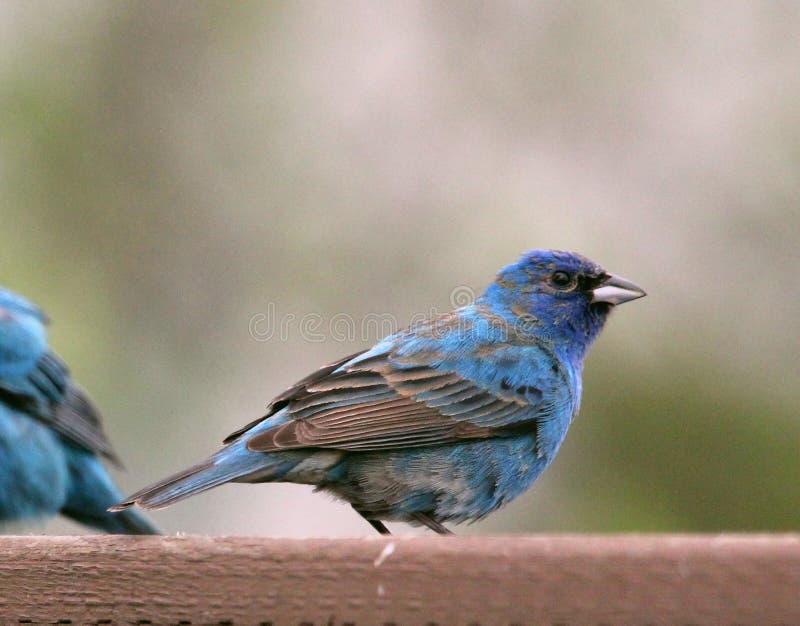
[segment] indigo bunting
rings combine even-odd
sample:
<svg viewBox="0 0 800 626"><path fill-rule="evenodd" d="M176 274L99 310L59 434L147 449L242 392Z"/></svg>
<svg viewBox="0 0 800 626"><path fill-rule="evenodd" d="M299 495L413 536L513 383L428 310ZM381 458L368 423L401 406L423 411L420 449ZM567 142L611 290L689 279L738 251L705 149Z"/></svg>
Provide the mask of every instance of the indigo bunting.
<svg viewBox="0 0 800 626"><path fill-rule="evenodd" d="M157 530L138 512L128 511L121 515L110 514L106 509L121 498L99 458L104 457L115 465L119 462L102 428L100 415L84 391L72 380L65 364L49 349L46 331L47 317L39 308L20 296L0 287L0 524L51 517L60 513L79 522L111 533L128 534L155 534Z"/></svg>
<svg viewBox="0 0 800 626"><path fill-rule="evenodd" d="M576 253L535 249L505 269L475 302L387 337L368 350L350 355L309 375L273 400L264 416L226 437L223 448L201 463L142 490L115 507L119 511L136 504L154 510L228 482L288 482L308 484L345 500L381 534L389 534L382 521L403 521L447 534L444 522L458 523L482 518L527 490L555 456L580 405L582 363L587 352L614 306L646 295L643 290Z"/></svg>

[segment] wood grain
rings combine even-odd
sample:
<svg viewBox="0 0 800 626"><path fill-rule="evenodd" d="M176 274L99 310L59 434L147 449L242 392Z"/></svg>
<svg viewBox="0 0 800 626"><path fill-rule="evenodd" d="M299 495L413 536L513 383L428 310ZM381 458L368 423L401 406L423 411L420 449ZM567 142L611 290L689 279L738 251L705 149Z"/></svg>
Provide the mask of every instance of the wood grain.
<svg viewBox="0 0 800 626"><path fill-rule="evenodd" d="M297 540L237 537L0 537L0 623L287 625L300 626L418 626L689 625L800 625L800 535L765 536L576 536L317 539Z"/></svg>

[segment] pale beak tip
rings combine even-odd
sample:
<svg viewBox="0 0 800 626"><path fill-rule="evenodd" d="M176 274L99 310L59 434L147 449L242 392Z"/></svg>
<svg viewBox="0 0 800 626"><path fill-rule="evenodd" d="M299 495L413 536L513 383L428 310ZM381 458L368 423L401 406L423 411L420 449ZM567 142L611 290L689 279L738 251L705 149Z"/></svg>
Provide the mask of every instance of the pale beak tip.
<svg viewBox="0 0 800 626"><path fill-rule="evenodd" d="M610 275L602 284L593 290L592 303L603 302L616 306L623 303L641 298L647 295L643 289L634 283L618 276Z"/></svg>

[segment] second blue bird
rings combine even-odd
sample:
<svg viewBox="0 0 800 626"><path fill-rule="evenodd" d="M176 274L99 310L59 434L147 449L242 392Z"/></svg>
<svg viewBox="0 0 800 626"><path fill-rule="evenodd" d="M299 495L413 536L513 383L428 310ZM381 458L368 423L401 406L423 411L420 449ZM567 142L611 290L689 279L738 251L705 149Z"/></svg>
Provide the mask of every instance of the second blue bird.
<svg viewBox="0 0 800 626"><path fill-rule="evenodd" d="M66 366L48 346L45 314L28 300L0 287L0 528L8 523L41 520L61 514L87 525L115 534L152 534L158 531L139 513L131 510L120 516L109 513L106 508L120 499L120 495L99 457L104 457L115 464L119 462L103 430L100 415L86 394L72 379Z"/></svg>
<svg viewBox="0 0 800 626"><path fill-rule="evenodd" d="M606 272L601 266L575 253L536 249L502 270L483 294L472 304L395 333L368 350L344 358L313 373L275 398L264 416L230 435L222 449L201 463L134 494L114 508L119 511L136 504L148 509L160 508L227 482L289 482L311 484L346 501L380 533L388 533L383 521L404 521L447 534L446 522L458 523L482 518L527 490L554 458L580 405L583 359L614 306L646 295L637 285Z"/></svg>

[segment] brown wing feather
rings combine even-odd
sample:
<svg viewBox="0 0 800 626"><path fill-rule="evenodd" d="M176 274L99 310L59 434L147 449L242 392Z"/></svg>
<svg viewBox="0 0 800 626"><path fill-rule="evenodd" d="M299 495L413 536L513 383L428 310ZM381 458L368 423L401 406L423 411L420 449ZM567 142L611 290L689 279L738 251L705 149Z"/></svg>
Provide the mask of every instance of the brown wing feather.
<svg viewBox="0 0 800 626"><path fill-rule="evenodd" d="M343 358L333 363L319 369L296 383L277 396L270 402L265 415L249 423L227 436L223 441L224 444L228 444L273 415L287 404L290 399L302 396L308 387L329 377L332 372L345 363L362 354L365 351L361 351ZM337 378L333 376L328 379L328 384Z"/></svg>
<svg viewBox="0 0 800 626"><path fill-rule="evenodd" d="M256 451L272 451L311 447L363 451L447 444L465 440L503 436L521 431L519 427L507 428L502 423L515 417L524 419L532 406L513 397L500 397L461 378L453 372L443 371L424 365L396 369L390 364L388 355L379 355L349 367L343 372L334 372L350 359L344 359L319 371L280 396L279 410L285 408L292 420L248 439L247 448ZM524 422L526 429L535 433L536 421ZM430 393L425 403L416 399L420 393ZM477 420L484 423L478 424L468 420Z"/></svg>
<svg viewBox="0 0 800 626"><path fill-rule="evenodd" d="M103 429L101 415L84 390L71 380L68 368L58 356L51 352L46 352L40 359L32 370L24 377L11 381L4 381L0 386L0 398L11 406L21 409L59 433L75 444L93 452L104 456L120 467L121 463L115 453Z"/></svg>
<svg viewBox="0 0 800 626"><path fill-rule="evenodd" d="M52 427L79 445L107 458L118 467L122 469L122 464L115 452L103 428L101 415L88 396L79 386L71 382L66 392L64 400L55 407L51 420Z"/></svg>
<svg viewBox="0 0 800 626"><path fill-rule="evenodd" d="M289 419L248 438L247 447L255 451L271 451L313 447L356 451L383 450L399 447L439 445L473 439L507 436L522 433L538 434L539 410L531 404L531 399L507 387L490 390L462 378L457 373L432 366L441 362L441 355L433 351L401 355L390 352L366 355L362 352L351 355L320 369L291 387L272 401L266 415L231 434L224 442L230 443L282 410ZM455 324L460 328L464 321L451 313L414 328L415 336L437 335ZM487 346L485 358L492 358L495 346ZM519 338L519 345L530 345L530 341ZM525 386L528 391L539 391L530 386Z"/></svg>

